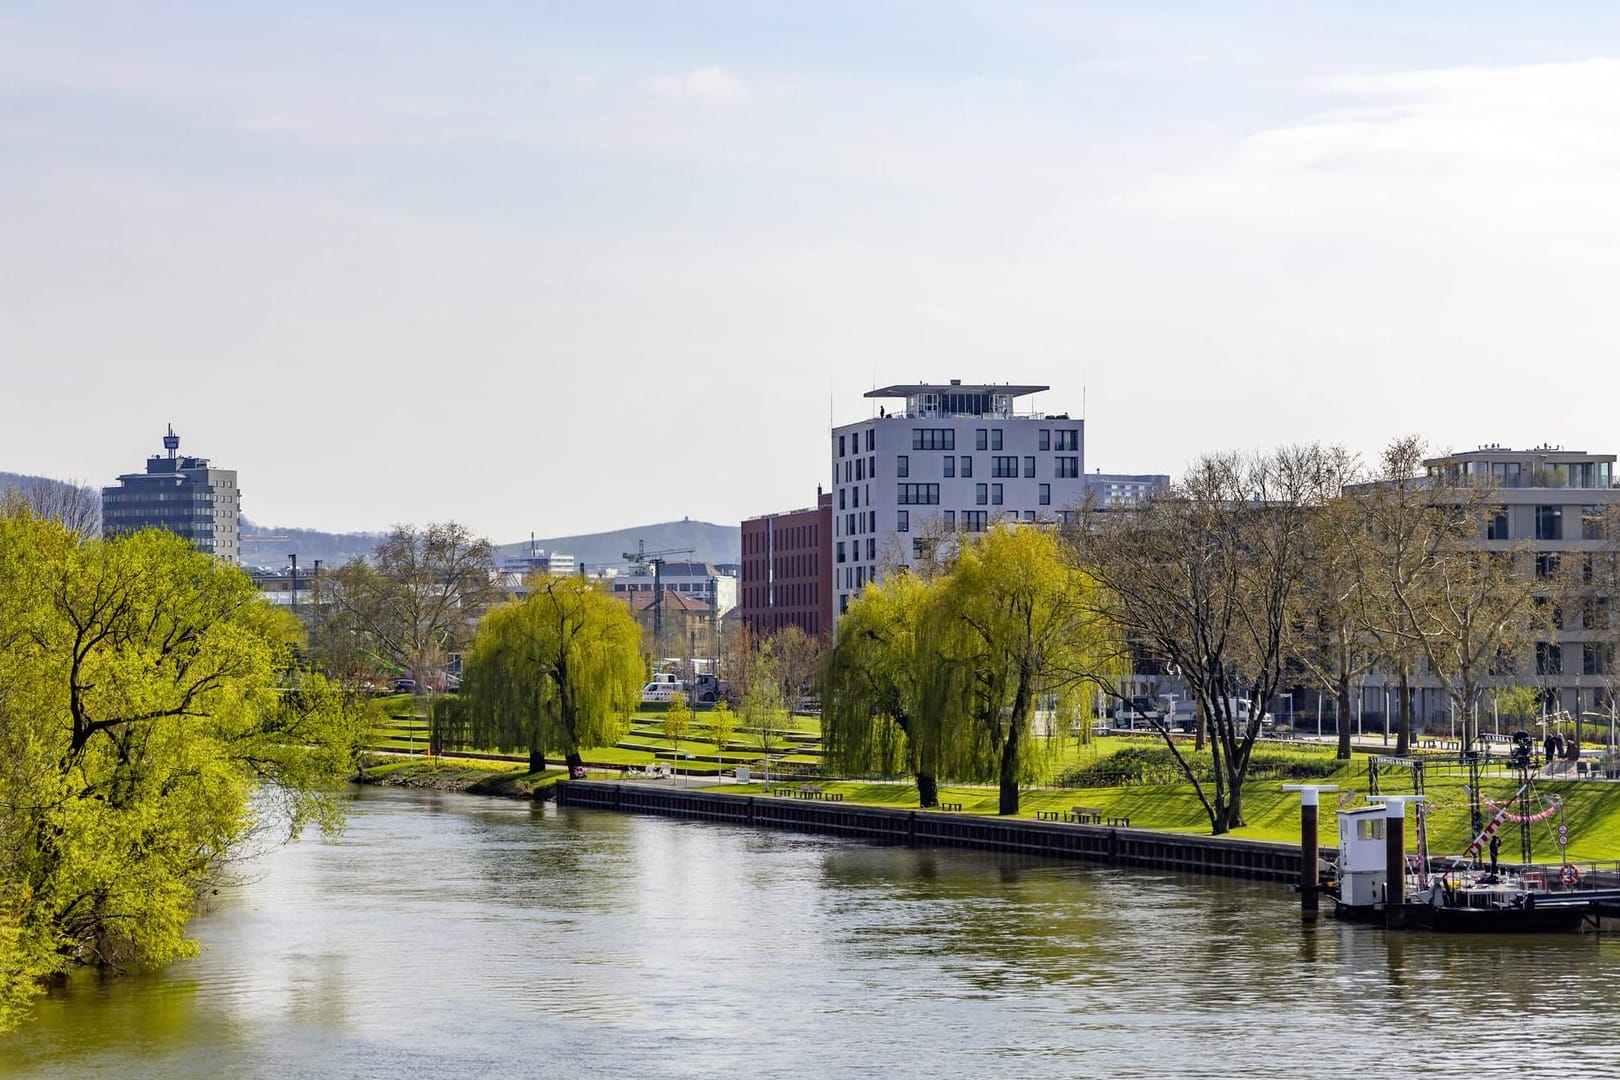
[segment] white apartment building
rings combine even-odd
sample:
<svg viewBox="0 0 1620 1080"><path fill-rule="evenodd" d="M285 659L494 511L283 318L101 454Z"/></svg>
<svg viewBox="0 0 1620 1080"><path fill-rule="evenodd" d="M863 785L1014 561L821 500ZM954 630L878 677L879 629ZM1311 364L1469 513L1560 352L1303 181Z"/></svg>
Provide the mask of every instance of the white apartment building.
<svg viewBox="0 0 1620 1080"><path fill-rule="evenodd" d="M850 599L869 581L879 580L884 565L905 566L943 532L982 532L998 521L1066 521L1083 502L1087 488L1084 460L1083 421L1067 415L1016 410L1020 399L1050 388L1042 385L964 384L954 379L946 384L895 385L868 392L866 399L904 399L904 411L881 407L877 416L831 430L834 618L846 610Z"/></svg>

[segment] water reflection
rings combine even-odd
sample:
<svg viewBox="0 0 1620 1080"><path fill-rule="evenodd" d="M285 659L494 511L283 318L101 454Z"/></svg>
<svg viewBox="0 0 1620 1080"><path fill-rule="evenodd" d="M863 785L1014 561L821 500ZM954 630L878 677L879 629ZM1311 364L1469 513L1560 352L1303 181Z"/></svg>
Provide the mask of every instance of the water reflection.
<svg viewBox="0 0 1620 1080"><path fill-rule="evenodd" d="M87 975L42 1003L36 1021L0 1042L0 1076L264 1076L535 1075L564 1060L571 1075L841 1075L1175 1076L1431 1072L1438 1060L1518 1060L1532 1047L1542 1067L1611 1068L1617 1051L1605 1027L1620 999L1610 974L1620 943L1588 937L1485 940L1399 935L1329 921L1303 925L1285 887L956 852L871 847L803 836L435 794L364 791L345 835L277 851L197 925L204 955L159 973L103 982Z"/></svg>

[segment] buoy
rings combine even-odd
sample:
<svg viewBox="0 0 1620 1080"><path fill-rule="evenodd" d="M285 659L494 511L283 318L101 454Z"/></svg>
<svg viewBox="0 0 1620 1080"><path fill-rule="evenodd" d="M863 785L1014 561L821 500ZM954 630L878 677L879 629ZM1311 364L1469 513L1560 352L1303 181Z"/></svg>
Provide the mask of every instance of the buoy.
<svg viewBox="0 0 1620 1080"><path fill-rule="evenodd" d="M1567 886L1572 886L1577 884L1580 879L1580 871L1575 865L1566 863L1560 869L1560 881Z"/></svg>

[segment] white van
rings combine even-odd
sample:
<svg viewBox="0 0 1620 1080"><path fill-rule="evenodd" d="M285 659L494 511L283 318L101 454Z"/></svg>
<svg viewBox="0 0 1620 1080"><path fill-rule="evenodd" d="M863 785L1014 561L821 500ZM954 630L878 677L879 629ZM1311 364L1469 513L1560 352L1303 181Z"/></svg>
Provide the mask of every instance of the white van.
<svg viewBox="0 0 1620 1080"><path fill-rule="evenodd" d="M654 675L652 680L644 685L641 697L642 703L668 703L676 693L684 691L686 685L670 673L659 673Z"/></svg>

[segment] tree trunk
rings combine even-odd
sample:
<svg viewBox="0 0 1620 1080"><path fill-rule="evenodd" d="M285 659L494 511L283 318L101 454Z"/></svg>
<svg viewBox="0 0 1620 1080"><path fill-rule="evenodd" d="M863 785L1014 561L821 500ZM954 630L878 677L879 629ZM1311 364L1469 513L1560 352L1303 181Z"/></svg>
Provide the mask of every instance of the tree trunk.
<svg viewBox="0 0 1620 1080"><path fill-rule="evenodd" d="M583 760L578 750L568 752L565 756L565 762L567 766L569 778L583 772Z"/></svg>
<svg viewBox="0 0 1620 1080"><path fill-rule="evenodd" d="M1018 755L1020 739L1020 726L1015 719L1011 724L1006 740L1003 745L1000 766L998 815L1016 815L1019 811L1020 796L1018 778Z"/></svg>
<svg viewBox="0 0 1620 1080"><path fill-rule="evenodd" d="M1395 755L1406 756L1410 751L1412 725L1411 708L1410 680L1408 672L1403 669L1399 676L1399 714Z"/></svg>
<svg viewBox="0 0 1620 1080"><path fill-rule="evenodd" d="M1351 756L1352 737L1349 721L1351 702L1351 687L1348 677L1340 676L1335 691L1338 731L1338 745L1336 757L1341 760L1348 760Z"/></svg>
<svg viewBox="0 0 1620 1080"><path fill-rule="evenodd" d="M545 768L545 754L543 750L537 749L531 747L529 751L529 769L530 773L537 773L542 772Z"/></svg>
<svg viewBox="0 0 1620 1080"><path fill-rule="evenodd" d="M919 797L919 806L923 808L932 808L939 806L938 784L935 776L928 773L917 773L916 780Z"/></svg>

